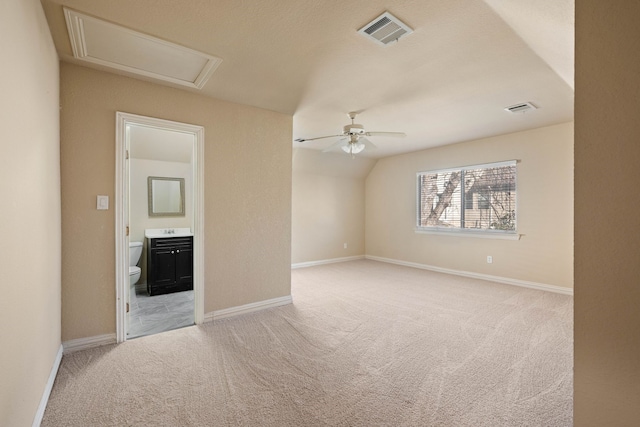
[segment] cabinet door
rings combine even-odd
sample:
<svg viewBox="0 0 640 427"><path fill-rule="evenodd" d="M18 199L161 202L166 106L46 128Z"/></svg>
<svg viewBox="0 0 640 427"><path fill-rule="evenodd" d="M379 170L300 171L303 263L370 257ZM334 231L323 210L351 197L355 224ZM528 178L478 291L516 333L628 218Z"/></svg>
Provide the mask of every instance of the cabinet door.
<svg viewBox="0 0 640 427"><path fill-rule="evenodd" d="M176 266L175 277L177 284L185 284L193 282L193 251L191 245L185 245L175 247L176 252L175 265Z"/></svg>
<svg viewBox="0 0 640 427"><path fill-rule="evenodd" d="M174 248L163 248L159 249L155 249L151 250L152 263L153 267L153 286L157 286L170 285L175 283L176 272L175 253Z"/></svg>

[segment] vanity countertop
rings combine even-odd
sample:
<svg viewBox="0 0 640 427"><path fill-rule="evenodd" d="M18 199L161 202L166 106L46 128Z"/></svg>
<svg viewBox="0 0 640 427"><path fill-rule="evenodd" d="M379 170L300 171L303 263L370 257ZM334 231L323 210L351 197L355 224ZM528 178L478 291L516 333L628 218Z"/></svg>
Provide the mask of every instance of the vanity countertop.
<svg viewBox="0 0 640 427"><path fill-rule="evenodd" d="M161 238L180 237L184 237L193 236L193 234L189 228L165 228L161 229L145 229L145 238Z"/></svg>

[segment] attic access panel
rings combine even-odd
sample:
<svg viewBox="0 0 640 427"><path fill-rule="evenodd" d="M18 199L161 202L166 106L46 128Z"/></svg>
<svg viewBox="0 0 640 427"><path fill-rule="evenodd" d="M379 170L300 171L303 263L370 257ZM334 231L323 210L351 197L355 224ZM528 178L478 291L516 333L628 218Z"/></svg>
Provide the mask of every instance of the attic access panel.
<svg viewBox="0 0 640 427"><path fill-rule="evenodd" d="M201 89L221 62L222 59L117 25L64 8L64 12L74 57L80 60L132 73L194 88Z"/></svg>

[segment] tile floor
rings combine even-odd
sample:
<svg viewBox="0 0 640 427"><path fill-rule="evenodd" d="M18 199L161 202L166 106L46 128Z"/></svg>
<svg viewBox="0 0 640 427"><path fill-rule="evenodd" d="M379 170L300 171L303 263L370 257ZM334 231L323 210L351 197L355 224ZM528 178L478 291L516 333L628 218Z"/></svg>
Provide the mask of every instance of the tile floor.
<svg viewBox="0 0 640 427"><path fill-rule="evenodd" d="M148 296L145 284L139 284L131 291L130 300L129 327L127 339L150 335L187 326L194 325L194 295L193 290L153 296Z"/></svg>

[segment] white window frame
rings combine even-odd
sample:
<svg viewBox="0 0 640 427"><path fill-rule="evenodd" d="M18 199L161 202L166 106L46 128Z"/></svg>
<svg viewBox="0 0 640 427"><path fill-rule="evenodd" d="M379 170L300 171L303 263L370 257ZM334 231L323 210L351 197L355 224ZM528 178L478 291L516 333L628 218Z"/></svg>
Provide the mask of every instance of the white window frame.
<svg viewBox="0 0 640 427"><path fill-rule="evenodd" d="M416 173L416 190L415 188L416 200L415 211L416 213L415 232L419 234L425 234L455 236L513 240L519 240L521 236L518 232L518 203L519 193L517 184L518 180L517 167L516 170L516 193L515 200L516 222L515 230L474 229L464 228L436 227L435 226L425 227L420 225L421 203L420 204L421 194L421 189L420 176L427 174L437 174L458 171L500 167L507 166L517 166L520 160L509 160L500 162L472 165L435 170L421 171Z"/></svg>

